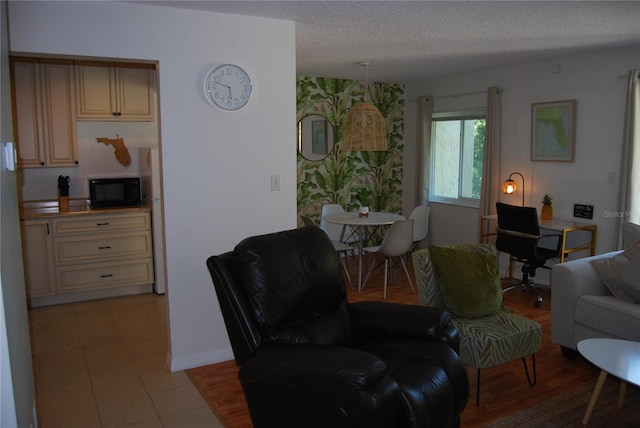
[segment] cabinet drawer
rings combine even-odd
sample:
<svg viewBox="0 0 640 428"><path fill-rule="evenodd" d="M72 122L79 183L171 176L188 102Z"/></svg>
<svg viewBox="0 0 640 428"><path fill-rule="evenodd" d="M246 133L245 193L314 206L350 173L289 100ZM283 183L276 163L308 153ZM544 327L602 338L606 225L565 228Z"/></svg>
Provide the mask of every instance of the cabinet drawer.
<svg viewBox="0 0 640 428"><path fill-rule="evenodd" d="M77 265L58 267L56 270L59 287L59 293L64 293L134 285L149 284L153 282L153 263L151 258L146 258L119 262L112 262L98 263L86 265Z"/></svg>
<svg viewBox="0 0 640 428"><path fill-rule="evenodd" d="M149 215L146 213L116 214L118 215L93 215L78 217L53 219L53 224L54 234L59 235L77 233L130 230L135 229L145 230L149 229Z"/></svg>
<svg viewBox="0 0 640 428"><path fill-rule="evenodd" d="M133 232L126 234L92 234L88 236L73 236L54 238L55 258L57 264L95 260L98 261L111 258L134 257L150 257L152 252L152 244L149 232Z"/></svg>

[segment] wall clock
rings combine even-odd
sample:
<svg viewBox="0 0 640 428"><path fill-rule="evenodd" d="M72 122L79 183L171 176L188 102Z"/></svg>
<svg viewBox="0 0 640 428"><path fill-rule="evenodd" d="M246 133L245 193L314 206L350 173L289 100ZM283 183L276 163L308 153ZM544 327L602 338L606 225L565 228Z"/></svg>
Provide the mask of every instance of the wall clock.
<svg viewBox="0 0 640 428"><path fill-rule="evenodd" d="M204 89L206 98L213 106L226 111L234 111L243 108L249 101L252 91L252 82L250 77L246 71L240 67L232 64L225 64L213 68L207 73L204 84Z"/></svg>

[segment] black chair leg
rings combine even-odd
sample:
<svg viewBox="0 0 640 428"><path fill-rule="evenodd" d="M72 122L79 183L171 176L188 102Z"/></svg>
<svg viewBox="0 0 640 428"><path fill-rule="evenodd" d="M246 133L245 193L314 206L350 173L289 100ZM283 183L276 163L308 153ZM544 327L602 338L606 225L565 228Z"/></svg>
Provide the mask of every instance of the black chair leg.
<svg viewBox="0 0 640 428"><path fill-rule="evenodd" d="M512 285L502 289L503 293L517 287L521 287L523 291L530 291L535 295L536 299L534 303L534 307L541 307L543 299L538 292L535 286L529 282L529 275L527 271L523 271L523 276L521 281L517 284Z"/></svg>
<svg viewBox="0 0 640 428"><path fill-rule="evenodd" d="M537 377L535 359L535 354L531 354L532 360L533 378L533 382L532 383L526 360L526 357L523 357L522 359L525 371L529 385L532 386L536 385L537 381Z"/></svg>
<svg viewBox="0 0 640 428"><path fill-rule="evenodd" d="M526 356L522 358L523 363L528 383L531 386L535 386L537 382L537 376L535 360L535 354L531 354L532 362L533 380L532 382L531 377L526 360ZM479 407L480 387L480 369L477 369L476 394L476 407Z"/></svg>
<svg viewBox="0 0 640 428"><path fill-rule="evenodd" d="M476 395L476 407L479 407L479 403L480 387L480 370L478 367L477 372L477 376Z"/></svg>

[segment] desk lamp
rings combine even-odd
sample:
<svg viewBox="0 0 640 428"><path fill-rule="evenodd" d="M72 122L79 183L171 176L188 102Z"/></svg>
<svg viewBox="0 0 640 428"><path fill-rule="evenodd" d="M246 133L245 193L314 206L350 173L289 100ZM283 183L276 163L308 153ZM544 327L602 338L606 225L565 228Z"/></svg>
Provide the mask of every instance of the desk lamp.
<svg viewBox="0 0 640 428"><path fill-rule="evenodd" d="M516 174L520 176L522 180L522 206L525 206L524 200L525 202L524 189L525 185L524 182L524 178L522 174L518 172L514 172L509 175L509 178L502 183L501 189L504 194L512 195L516 193L518 187L517 187L516 183L512 178L513 175Z"/></svg>

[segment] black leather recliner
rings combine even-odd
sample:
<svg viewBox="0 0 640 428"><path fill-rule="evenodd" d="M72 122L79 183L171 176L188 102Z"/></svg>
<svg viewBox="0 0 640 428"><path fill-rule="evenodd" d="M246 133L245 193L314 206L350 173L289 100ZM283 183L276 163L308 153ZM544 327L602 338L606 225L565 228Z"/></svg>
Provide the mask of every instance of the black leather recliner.
<svg viewBox="0 0 640 428"><path fill-rule="evenodd" d="M246 238L232 251L207 260L239 371L239 377L255 428L345 427L382 428L405 427L459 427L459 416L468 401L468 380L464 367L457 354L459 342L457 330L451 326L449 313L440 309L383 302L348 303L338 257L329 238L316 226Z"/></svg>

